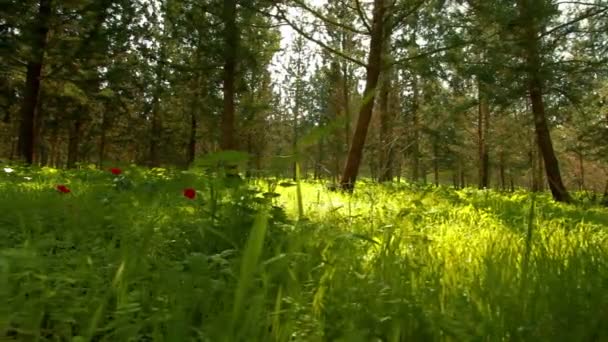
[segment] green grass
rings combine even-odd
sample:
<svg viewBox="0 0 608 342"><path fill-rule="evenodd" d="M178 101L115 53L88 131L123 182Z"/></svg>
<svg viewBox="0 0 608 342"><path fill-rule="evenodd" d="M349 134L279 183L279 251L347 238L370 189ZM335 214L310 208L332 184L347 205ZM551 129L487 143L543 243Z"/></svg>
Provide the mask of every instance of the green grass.
<svg viewBox="0 0 608 342"><path fill-rule="evenodd" d="M119 178L100 170L61 171L16 169L14 173L0 175L0 340L39 341L476 341L608 341L608 261L608 211L589 203L577 206L553 203L547 194L531 195L522 191L507 194L469 189L459 190L403 184L383 185L361 182L353 195L327 191L323 183L303 182L297 186L270 179L242 182L197 173L129 168ZM194 201L181 196L187 186L199 190ZM73 192L61 195L54 187L65 183Z"/></svg>

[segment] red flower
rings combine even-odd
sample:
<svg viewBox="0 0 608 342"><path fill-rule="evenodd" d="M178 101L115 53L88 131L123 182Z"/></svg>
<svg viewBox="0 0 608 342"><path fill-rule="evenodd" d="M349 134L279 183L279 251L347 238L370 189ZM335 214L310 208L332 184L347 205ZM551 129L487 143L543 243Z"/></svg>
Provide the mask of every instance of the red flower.
<svg viewBox="0 0 608 342"><path fill-rule="evenodd" d="M191 188L187 188L183 190L183 195L188 198L190 199L194 199L196 197L196 193L195 189Z"/></svg>
<svg viewBox="0 0 608 342"><path fill-rule="evenodd" d="M113 174L117 176L121 174L122 172L123 171L119 168L112 168L111 167L110 172Z"/></svg>
<svg viewBox="0 0 608 342"><path fill-rule="evenodd" d="M57 185L56 188L59 192L66 194L66 193L70 193L71 191L67 186L63 185Z"/></svg>

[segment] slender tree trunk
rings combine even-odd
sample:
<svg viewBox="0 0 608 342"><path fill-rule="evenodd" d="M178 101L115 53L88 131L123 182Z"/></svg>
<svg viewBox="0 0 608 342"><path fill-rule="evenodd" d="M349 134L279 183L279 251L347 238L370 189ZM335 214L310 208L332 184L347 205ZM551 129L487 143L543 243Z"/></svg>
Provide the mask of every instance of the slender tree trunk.
<svg viewBox="0 0 608 342"><path fill-rule="evenodd" d="M152 102L150 141L149 150L149 161L150 167L158 167L160 164L160 145L162 141L163 122L161 110L160 106L161 104L160 100L163 93L163 81L165 73L164 66L164 62L166 58L166 50L165 43L161 41L160 54L160 61L162 62L157 64L155 73L156 81ZM163 32L163 37L166 35Z"/></svg>
<svg viewBox="0 0 608 342"><path fill-rule="evenodd" d="M358 174L361 161L367 133L373 110L376 90L381 67L382 59L383 29L385 7L384 0L374 0L374 5L370 46L367 67L366 85L364 93L363 103L360 110L355 130L341 181L341 187L343 190L352 191Z"/></svg>
<svg viewBox="0 0 608 342"><path fill-rule="evenodd" d="M537 185L538 183L537 190L541 192L545 190L545 184L543 158L542 151L539 149L537 152L537 158L536 160L538 164L537 165Z"/></svg>
<svg viewBox="0 0 608 342"><path fill-rule="evenodd" d="M417 76L414 76L413 82L412 115L412 125L411 129L412 137L411 148L412 166L411 179L413 183L419 181L420 175L420 165L419 130L420 125L418 109L419 105L419 93Z"/></svg>
<svg viewBox="0 0 608 342"><path fill-rule="evenodd" d="M105 155L106 144L107 134L106 132L108 128L108 120L106 112L108 110L104 109L102 112L102 119L100 136L98 150L98 165L99 169L102 169L103 167Z"/></svg>
<svg viewBox="0 0 608 342"><path fill-rule="evenodd" d="M220 148L223 150L232 150L236 149L235 131L235 89L236 69L238 49L238 34L236 21L237 11L237 4L236 0L225 0L223 8L222 16L225 27L224 30L224 59L223 82L223 97L224 107L221 119L221 135Z"/></svg>
<svg viewBox="0 0 608 342"><path fill-rule="evenodd" d="M197 113L196 109L192 108L190 115L190 130L188 146L188 152L187 161L189 166L192 166L195 160L196 156L196 141L198 125Z"/></svg>
<svg viewBox="0 0 608 342"><path fill-rule="evenodd" d="M501 151L499 155L499 173L501 188L501 190L505 191L506 189L506 182L505 167L506 169L505 162L505 155L504 151Z"/></svg>
<svg viewBox="0 0 608 342"><path fill-rule="evenodd" d="M20 154L24 159L25 163L29 165L33 164L36 139L35 134L36 109L38 105L44 56L49 28L49 23L52 12L52 0L40 0L38 14L36 21L35 29L32 33L31 56L27 64L26 80L23 100L21 108L21 120L19 132L19 143L18 143Z"/></svg>
<svg viewBox="0 0 608 342"><path fill-rule="evenodd" d="M11 146L10 151L9 160L13 161L15 159L15 155L18 154L17 148L18 144L17 143L17 139L13 138L11 140Z"/></svg>
<svg viewBox="0 0 608 342"><path fill-rule="evenodd" d="M581 150L579 150L577 154L578 158L579 168L580 177L579 184L579 190L582 191L585 189L585 171L583 154Z"/></svg>
<svg viewBox="0 0 608 342"><path fill-rule="evenodd" d="M544 162L545 169L550 189L555 200L561 202L571 202L571 198L564 185L562 180L558 161L554 151L549 129L546 118L543 97L543 82L541 72L542 65L540 60L539 51L539 30L536 18L534 18L535 12L530 9L529 0L518 0L518 4L522 24L527 24L524 28L523 44L524 44L528 83L528 90L531 103L534 120L537 142L540 148Z"/></svg>
<svg viewBox="0 0 608 342"><path fill-rule="evenodd" d="M293 133L292 148L294 156L294 161L292 167L292 178L295 182L297 179L297 172L299 155L298 150L299 128L299 122L298 117L300 113L300 102L302 94L302 90L300 84L302 80L296 80L295 89L295 94L293 114L292 120L293 126ZM302 61L299 55L298 57L296 71L297 77L301 77L302 73Z"/></svg>
<svg viewBox="0 0 608 342"><path fill-rule="evenodd" d="M342 88L342 92L345 120L345 139L346 149L348 150L350 143L351 127L350 120L351 122L350 103L350 84L349 79L348 64L345 62L343 62L342 73L342 81L343 83Z"/></svg>
<svg viewBox="0 0 608 342"><path fill-rule="evenodd" d="M479 166L479 189L489 188L489 155L487 143L487 137L489 129L489 104L486 92L485 86L482 82L478 82L479 100L478 129Z"/></svg>
<svg viewBox="0 0 608 342"><path fill-rule="evenodd" d="M206 98L206 90L201 89L202 85L201 75L197 73L195 84L196 90L195 88L194 96L192 100L192 107L190 110L190 128L188 145L187 158L188 165L192 166L195 160L196 156L197 141L198 119L200 99L202 98ZM198 51L197 53L197 61L198 59Z"/></svg>
<svg viewBox="0 0 608 342"><path fill-rule="evenodd" d="M159 149L161 140L162 132L162 120L160 116L160 89L158 89L154 95L152 112L151 121L151 132L149 152L149 161L151 167L156 167L160 165L160 156ZM157 85L159 87L162 85Z"/></svg>
<svg viewBox="0 0 608 342"><path fill-rule="evenodd" d="M434 137L435 141L433 143L433 168L434 180L435 186L439 186L439 163L438 150L438 146L436 141L437 137Z"/></svg>
<svg viewBox="0 0 608 342"><path fill-rule="evenodd" d="M466 187L466 176L463 163L462 164L462 160L459 160L459 168L460 184L460 188L463 189Z"/></svg>
<svg viewBox="0 0 608 342"><path fill-rule="evenodd" d="M68 145L67 166L68 169L72 169L75 168L77 161L78 163L79 153L80 139L81 133L82 119L79 114L70 126L69 131Z"/></svg>
<svg viewBox="0 0 608 342"><path fill-rule="evenodd" d="M50 160L49 164L53 167L57 167L58 163L58 159L57 155L59 151L59 139L57 129L57 127L52 127L51 130L49 141L50 147Z"/></svg>
<svg viewBox="0 0 608 342"><path fill-rule="evenodd" d="M393 177L393 158L392 147L393 131L392 112L389 106L390 81L389 70L385 70L381 76L380 85L379 103L380 121L380 157L381 155L380 164L379 182L384 182L391 181Z"/></svg>

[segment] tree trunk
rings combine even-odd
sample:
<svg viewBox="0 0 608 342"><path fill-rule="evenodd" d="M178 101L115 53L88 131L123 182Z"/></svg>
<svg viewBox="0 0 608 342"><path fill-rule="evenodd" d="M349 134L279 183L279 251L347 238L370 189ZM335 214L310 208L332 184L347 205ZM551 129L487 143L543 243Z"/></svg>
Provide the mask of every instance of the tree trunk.
<svg viewBox="0 0 608 342"><path fill-rule="evenodd" d="M541 63L539 53L539 31L536 18L534 18L535 13L530 9L529 0L517 0L521 18L521 22L527 24L524 28L524 34L523 41L527 72L527 83L529 95L532 106L532 112L534 119L537 143L542 153L546 174L550 189L555 200L561 202L571 202L571 198L564 185L562 180L558 161L554 151L549 129L546 118L543 97L543 82L541 72Z"/></svg>
<svg viewBox="0 0 608 342"><path fill-rule="evenodd" d="M164 64L166 57L166 50L165 43L161 41L160 54L160 62L157 64L155 72L156 82L152 102L151 124L149 152L149 167L158 167L160 164L160 145L162 140L163 122L161 115L160 101L163 93L163 81L165 73L164 68ZM165 32L163 32L163 37L165 36Z"/></svg>
<svg viewBox="0 0 608 342"><path fill-rule="evenodd" d="M460 188L463 189L466 187L466 176L463 165L462 160L459 160L459 170L460 184Z"/></svg>
<svg viewBox="0 0 608 342"><path fill-rule="evenodd" d="M543 163L543 157L542 152L539 147L537 153L537 183L538 184L537 189L541 192L545 190L544 168Z"/></svg>
<svg viewBox="0 0 608 342"><path fill-rule="evenodd" d="M361 161L367 133L373 110L376 88L381 68L382 58L383 30L384 17L385 7L384 0L374 0L374 5L370 46L367 67L366 84L363 101L352 140L341 182L341 187L343 190L352 191L358 174Z"/></svg>
<svg viewBox="0 0 608 342"><path fill-rule="evenodd" d="M72 169L76 167L76 163L78 162L79 152L80 137L82 122L80 114L71 124L69 128L68 148L67 163L67 168Z"/></svg>
<svg viewBox="0 0 608 342"><path fill-rule="evenodd" d="M501 190L505 191L506 189L506 184L505 167L506 169L505 162L505 155L504 151L501 151L499 155L499 173L501 188Z"/></svg>
<svg viewBox="0 0 608 342"><path fill-rule="evenodd" d="M420 127L418 109L419 105L418 101L419 93L418 85L418 81L416 76L414 76L413 83L412 116L412 125L411 129L412 135L411 149L412 163L411 182L417 182L420 177L420 159L419 136L419 125Z"/></svg>
<svg viewBox="0 0 608 342"><path fill-rule="evenodd" d="M237 5L236 0L225 0L223 8L222 16L224 24L224 59L223 82L223 101L224 107L221 119L221 135L220 148L223 150L232 150L236 149L235 132L235 86L236 70L238 47L238 40L239 36L237 30L236 18L237 12Z"/></svg>
<svg viewBox="0 0 608 342"><path fill-rule="evenodd" d="M160 165L160 160L159 149L162 133L162 121L160 117L160 88L154 96L151 120L151 132L149 154L149 162L151 167L156 167ZM158 85L159 88L162 85Z"/></svg>
<svg viewBox="0 0 608 342"><path fill-rule="evenodd" d="M15 155L19 154L18 153L17 148L18 144L17 143L17 139L15 139L14 136L11 140L11 144L10 151L9 160L13 161L15 159Z"/></svg>
<svg viewBox="0 0 608 342"><path fill-rule="evenodd" d="M437 137L434 137L435 141L433 143L433 168L434 180L435 186L439 186L439 163L438 150L438 146L436 141Z"/></svg>
<svg viewBox="0 0 608 342"><path fill-rule="evenodd" d="M382 74L381 81L379 98L380 126L380 154L381 158L380 165L379 181L384 182L391 181L393 177L393 154L392 149L393 130L392 113L389 107L390 78L389 74L389 70L387 70Z"/></svg>
<svg viewBox="0 0 608 342"><path fill-rule="evenodd" d="M583 154L581 150L579 150L577 154L578 155L579 171L580 175L579 186L579 191L583 191L585 188L585 171Z"/></svg>
<svg viewBox="0 0 608 342"><path fill-rule="evenodd" d="M195 108L191 109L190 126L190 132L188 146L188 150L187 161L189 166L192 166L195 160L196 156L196 143L197 131L198 127L197 112Z"/></svg>
<svg viewBox="0 0 608 342"><path fill-rule="evenodd" d="M106 142L107 136L106 131L108 127L108 121L105 107L102 113L102 119L100 136L98 150L98 165L99 169L103 169L103 163L105 156Z"/></svg>
<svg viewBox="0 0 608 342"><path fill-rule="evenodd" d="M300 113L300 103L302 94L301 83L298 78L295 85L295 93L293 115L292 119L293 121L293 134L292 147L294 158L292 169L292 179L297 182L298 176L298 163L299 155L298 150L299 128L299 124L298 117ZM302 73L302 62L301 57L302 56L298 55L296 70L297 77L301 77Z"/></svg>
<svg viewBox="0 0 608 342"><path fill-rule="evenodd" d="M350 85L349 81L348 64L345 62L343 62L342 74L342 83L343 81L342 90L343 104L344 108L345 124L345 141L346 149L348 150L350 143L351 128L350 122L351 118L350 107L350 95L349 89Z"/></svg>
<svg viewBox="0 0 608 342"><path fill-rule="evenodd" d="M489 127L489 104L486 92L485 86L481 81L478 82L479 102L478 125L478 137L479 159L479 189L489 188L489 154L487 144L487 138Z"/></svg>
<svg viewBox="0 0 608 342"><path fill-rule="evenodd" d="M21 120L19 132L19 143L18 143L20 154L23 157L26 164L31 165L34 159L35 142L36 138L35 133L35 126L36 110L39 98L41 79L45 49L46 49L50 18L52 14L52 0L40 0L36 25L33 33L31 45L31 56L27 64L27 69L23 100L21 108Z"/></svg>

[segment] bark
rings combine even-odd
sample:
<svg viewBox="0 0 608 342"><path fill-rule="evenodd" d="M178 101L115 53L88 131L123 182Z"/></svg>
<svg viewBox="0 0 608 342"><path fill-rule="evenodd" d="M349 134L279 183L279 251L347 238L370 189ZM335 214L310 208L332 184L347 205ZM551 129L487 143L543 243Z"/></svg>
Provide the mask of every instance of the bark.
<svg viewBox="0 0 608 342"><path fill-rule="evenodd" d="M419 96L418 81L415 75L413 82L413 89L412 112L412 125L411 130L412 136L411 149L412 165L411 178L412 182L417 182L420 177L420 165L419 130L420 123L419 122L419 115L418 111L419 103Z"/></svg>
<svg viewBox="0 0 608 342"><path fill-rule="evenodd" d="M79 153L80 138L81 134L82 120L79 115L71 124L69 130L68 147L67 164L67 168L70 169L75 168L78 161Z"/></svg>
<svg viewBox="0 0 608 342"><path fill-rule="evenodd" d="M163 81L165 72L164 69L164 62L166 58L165 42L161 42L160 55L160 62L157 64L155 73L156 81L152 102L150 141L149 150L149 167L158 167L160 164L160 146L162 139L163 122L160 104L161 104L160 100L163 93ZM163 37L166 35L163 32Z"/></svg>
<svg viewBox="0 0 608 342"><path fill-rule="evenodd" d="M12 138L11 141L11 146L10 151L9 160L13 161L15 157L16 154L18 154L17 147L17 139Z"/></svg>
<svg viewBox="0 0 608 342"><path fill-rule="evenodd" d="M529 95L532 107L532 112L534 119L537 143L541 151L547 178L553 197L556 201L563 202L571 202L571 198L564 185L562 180L558 161L554 151L551 137L546 117L543 96L543 84L542 75L540 74L541 66L539 51L539 29L529 5L529 0L518 0L518 5L522 22L527 24L524 28L523 35L524 53L526 62L527 74L527 83Z"/></svg>
<svg viewBox="0 0 608 342"><path fill-rule="evenodd" d="M433 166L434 182L435 186L439 186L439 163L438 150L438 146L436 141L434 141L433 146ZM437 138L438 137L433 138L436 140Z"/></svg>
<svg viewBox="0 0 608 342"><path fill-rule="evenodd" d="M196 78L195 87L196 87L192 101L190 113L190 128L188 145L187 156L187 162L190 167L195 162L196 155L197 141L198 119L198 111L201 98L206 98L206 90L201 90L202 84L201 76L199 73Z"/></svg>
<svg viewBox="0 0 608 342"><path fill-rule="evenodd" d="M345 118L345 140L346 148L348 149L350 145L351 125L350 122L351 118L350 107L350 94L349 90L350 84L349 80L348 65L346 62L343 62L342 79L343 84L342 87L343 107Z"/></svg>
<svg viewBox="0 0 608 342"><path fill-rule="evenodd" d="M302 92L300 79L298 79L295 85L295 94L293 114L293 134L292 147L293 153L295 157L292 167L292 178L295 182L298 177L297 167L298 169L298 159L299 155L298 150L299 128L299 124L298 117L300 113L301 98ZM298 57L296 69L296 74L298 78L302 77L302 61L299 55Z"/></svg>
<svg viewBox="0 0 608 342"><path fill-rule="evenodd" d="M354 190L355 182L358 174L361 161L367 133L372 115L376 90L382 62L383 26L384 21L385 7L384 0L374 0L374 5L370 46L367 67L366 84L363 101L352 140L341 182L341 189L349 191Z"/></svg>
<svg viewBox="0 0 608 342"><path fill-rule="evenodd" d="M19 132L19 138L18 149L26 164L30 165L33 164L36 139L35 130L36 111L38 104L41 82L41 76L49 29L49 23L52 12L52 0L39 0L39 8L31 43L31 57L27 64L26 80L23 100L21 108L21 120Z"/></svg>
<svg viewBox="0 0 608 342"><path fill-rule="evenodd" d="M501 190L505 191L506 189L506 182L505 167L506 169L505 162L505 155L504 151L501 151L499 157L499 174L500 180Z"/></svg>
<svg viewBox="0 0 608 342"><path fill-rule="evenodd" d="M585 173L584 160L582 151L579 150L577 154L578 155L579 171L580 175L579 184L579 190L582 191L585 189Z"/></svg>
<svg viewBox="0 0 608 342"><path fill-rule="evenodd" d="M162 132L162 122L160 110L160 85L159 85L153 100L153 105L151 117L151 135L149 151L149 162L151 167L156 167L160 165L160 158L159 149L161 140Z"/></svg>
<svg viewBox="0 0 608 342"><path fill-rule="evenodd" d="M190 126L190 132L188 146L188 150L187 161L189 166L192 166L195 160L196 156L196 140L198 125L197 113L196 109L191 109Z"/></svg>
<svg viewBox="0 0 608 342"><path fill-rule="evenodd" d="M485 85L481 82L478 83L479 93L479 102L478 125L479 173L479 189L489 188L489 155L487 143L487 137L489 130L489 114L490 110Z"/></svg>
<svg viewBox="0 0 608 342"><path fill-rule="evenodd" d="M463 165L462 160L459 160L459 172L460 184L460 188L463 189L466 187L466 176Z"/></svg>
<svg viewBox="0 0 608 342"><path fill-rule="evenodd" d="M237 10L237 5L236 0L225 0L222 14L224 25L224 59L223 82L223 103L224 107L221 119L221 135L220 148L223 150L232 150L236 149L235 132L235 86L236 70L238 47L238 36L236 20Z"/></svg>
<svg viewBox="0 0 608 342"><path fill-rule="evenodd" d="M392 146L393 132L393 127L392 112L389 106L390 78L388 70L386 70L382 75L379 98L380 130L380 154L381 158L380 165L379 181L384 182L391 181L393 177L393 150Z"/></svg>
<svg viewBox="0 0 608 342"><path fill-rule="evenodd" d="M105 157L105 153L107 136L106 131L108 127L108 120L106 112L108 110L103 110L102 115L102 119L100 136L98 150L98 165L99 169L103 169L103 162Z"/></svg>

